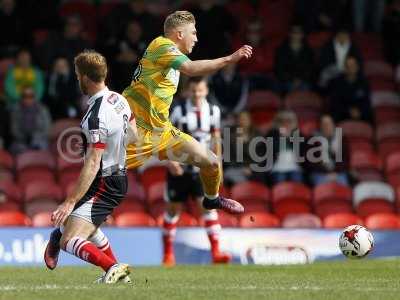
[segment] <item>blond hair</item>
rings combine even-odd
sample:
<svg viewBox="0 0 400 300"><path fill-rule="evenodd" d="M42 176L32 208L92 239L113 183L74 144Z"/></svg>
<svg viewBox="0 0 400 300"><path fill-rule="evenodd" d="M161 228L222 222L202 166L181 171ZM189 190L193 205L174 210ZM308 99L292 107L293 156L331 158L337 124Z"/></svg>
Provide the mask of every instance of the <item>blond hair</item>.
<svg viewBox="0 0 400 300"><path fill-rule="evenodd" d="M86 50L80 53L75 57L74 61L75 67L78 72L81 76L85 75L94 82L98 83L102 82L106 79L107 73L107 63L105 57L99 53L92 50Z"/></svg>
<svg viewBox="0 0 400 300"><path fill-rule="evenodd" d="M192 23L195 24L195 18L191 12L187 11L175 11L175 12L167 16L164 23L164 34L171 32L171 30L175 29L180 26L183 25Z"/></svg>

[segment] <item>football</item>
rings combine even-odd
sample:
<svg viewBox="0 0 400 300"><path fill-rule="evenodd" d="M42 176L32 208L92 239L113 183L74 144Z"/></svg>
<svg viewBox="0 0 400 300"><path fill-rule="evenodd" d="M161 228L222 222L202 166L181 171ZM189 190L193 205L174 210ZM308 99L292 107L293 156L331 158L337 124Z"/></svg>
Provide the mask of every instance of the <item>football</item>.
<svg viewBox="0 0 400 300"><path fill-rule="evenodd" d="M373 236L365 227L358 225L352 225L345 228L342 233L339 239L339 247L343 254L348 258L355 259L364 257L368 255L372 249L374 244Z"/></svg>

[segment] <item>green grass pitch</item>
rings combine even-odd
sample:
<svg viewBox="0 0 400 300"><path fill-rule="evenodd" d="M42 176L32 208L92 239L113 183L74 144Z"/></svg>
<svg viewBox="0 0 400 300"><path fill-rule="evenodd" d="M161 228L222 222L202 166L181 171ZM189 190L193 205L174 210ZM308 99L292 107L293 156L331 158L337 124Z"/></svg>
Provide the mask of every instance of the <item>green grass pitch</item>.
<svg viewBox="0 0 400 300"><path fill-rule="evenodd" d="M183 266L172 268L135 268L132 274L133 284L99 285L91 283L101 273L99 269L91 267L67 267L59 268L54 271L49 271L44 268L26 268L4 267L0 268L0 300L18 299L69 300L93 299L98 300L109 299L113 300L124 299L244 299L333 299L337 300L346 299L400 299L400 260L361 260L357 261L328 262L297 266Z"/></svg>

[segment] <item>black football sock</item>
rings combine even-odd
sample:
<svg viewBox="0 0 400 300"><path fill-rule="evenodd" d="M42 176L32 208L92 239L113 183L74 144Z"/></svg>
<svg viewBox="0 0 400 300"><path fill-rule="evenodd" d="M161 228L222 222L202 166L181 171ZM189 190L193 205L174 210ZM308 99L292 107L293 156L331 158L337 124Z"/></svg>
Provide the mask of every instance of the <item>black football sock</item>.
<svg viewBox="0 0 400 300"><path fill-rule="evenodd" d="M213 209L217 209L221 208L220 201L219 197L212 199L210 199L206 197L204 197L204 199L202 203L204 208L209 210Z"/></svg>

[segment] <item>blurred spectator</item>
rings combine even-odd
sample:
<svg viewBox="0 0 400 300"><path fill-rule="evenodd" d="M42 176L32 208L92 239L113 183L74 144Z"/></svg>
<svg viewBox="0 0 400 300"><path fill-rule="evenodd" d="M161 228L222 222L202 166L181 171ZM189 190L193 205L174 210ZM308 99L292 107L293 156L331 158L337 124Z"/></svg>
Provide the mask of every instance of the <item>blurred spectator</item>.
<svg viewBox="0 0 400 300"><path fill-rule="evenodd" d="M81 20L79 16L75 15L71 15L66 18L64 28L62 34L58 33L58 32L51 35L37 50L37 55L40 61L41 66L46 70L50 69L55 59L59 57L65 57L71 65L75 56L80 52L85 49L90 48L90 44L88 42L83 36L83 29Z"/></svg>
<svg viewBox="0 0 400 300"><path fill-rule="evenodd" d="M350 9L349 5L351 1L347 0L328 1L324 0L295 0L295 17L305 28L306 32L323 31L332 31L336 28L343 23L343 21L349 19L348 13Z"/></svg>
<svg viewBox="0 0 400 300"><path fill-rule="evenodd" d="M349 184L347 172L346 174L347 150L342 139L342 135L337 132L333 118L329 115L323 115L320 120L320 132L316 133L310 141L309 145L310 149L316 147L322 150L315 153L315 157L318 161L306 161L310 166L310 177L312 185L317 185L328 182L336 182L345 185ZM312 143L311 141L316 141Z"/></svg>
<svg viewBox="0 0 400 300"><path fill-rule="evenodd" d="M377 33L381 32L382 26L382 21L384 13L385 7L385 0L353 0L353 9L354 27L355 31L359 32L363 32L369 30Z"/></svg>
<svg viewBox="0 0 400 300"><path fill-rule="evenodd" d="M5 100L2 98L0 98L0 121L1 119L0 126L0 149L3 149L8 148L9 142L9 137L10 127L9 129L10 121L10 115L8 109L7 111Z"/></svg>
<svg viewBox="0 0 400 300"><path fill-rule="evenodd" d="M6 202L7 201L7 197L4 191L0 189L0 204L2 204Z"/></svg>
<svg viewBox="0 0 400 300"><path fill-rule="evenodd" d="M384 19L383 30L383 37L385 53L388 61L394 65L400 64L400 39L398 38L400 35L400 0L395 0L390 7L389 11Z"/></svg>
<svg viewBox="0 0 400 300"><path fill-rule="evenodd" d="M66 58L57 58L54 63L53 67L48 79L48 87L46 103L50 110L53 119L56 120L62 118L73 117L77 117L79 110L78 99L80 95L78 83L73 72L72 72L69 64Z"/></svg>
<svg viewBox="0 0 400 300"><path fill-rule="evenodd" d="M139 60L143 54L146 47L146 43L143 39L143 32L140 24L136 21L131 21L127 26L125 36L116 46L112 56L112 64L110 80L114 90L122 92L130 83L132 79L132 73L135 69Z"/></svg>
<svg viewBox="0 0 400 300"><path fill-rule="evenodd" d="M275 74L277 78L281 83L283 92L287 92L295 90L299 90L309 89L311 86L314 68L314 57L312 49L307 44L302 27L298 25L292 25L288 38L275 52Z"/></svg>
<svg viewBox="0 0 400 300"><path fill-rule="evenodd" d="M226 185L231 186L237 183L248 180L258 180L262 181L262 176L258 173L254 173L249 166L253 163L253 160L250 151L250 143L254 137L259 136L259 134L256 129L252 126L250 114L246 111L242 111L237 116L236 121L236 125L230 137L230 144L229 149L224 149L224 157L229 154L230 162L224 163L224 181ZM229 151L229 153L225 152Z"/></svg>
<svg viewBox="0 0 400 300"><path fill-rule="evenodd" d="M269 72L272 68L269 61L266 58L265 52L267 52L267 42L263 34L263 23L259 19L254 19L248 23L244 41L237 41L235 48L239 47L244 43L248 44L253 47L253 55L251 59L247 60L241 60L239 63L240 71L247 74L264 74Z"/></svg>
<svg viewBox="0 0 400 300"><path fill-rule="evenodd" d="M23 49L18 52L16 56L15 65L9 69L6 75L5 82L5 90L7 101L10 105L14 105L19 102L23 88L30 87L34 90L37 100L41 100L43 96L44 92L44 80L42 72L36 67L32 65L30 51Z"/></svg>
<svg viewBox="0 0 400 300"><path fill-rule="evenodd" d="M20 103L15 107L13 109L11 117L11 132L13 139L13 143L10 150L14 153L20 153L29 149L46 149L48 145L48 136L51 124L51 120L50 115L46 107L37 101L33 88L25 88L22 92Z"/></svg>
<svg viewBox="0 0 400 300"><path fill-rule="evenodd" d="M192 58L197 59L214 58L226 55L231 49L232 34L236 31L236 25L235 20L225 7L218 4L216 0L203 0L201 1L196 1L196 5L192 8L190 10L194 15L196 19L196 27L199 41L193 51Z"/></svg>
<svg viewBox="0 0 400 300"><path fill-rule="evenodd" d="M23 19L16 6L15 0L0 0L0 37L1 35L0 44L0 58L6 56L12 56L15 51L21 43L24 38L24 28Z"/></svg>
<svg viewBox="0 0 400 300"><path fill-rule="evenodd" d="M325 88L329 82L329 81L344 71L345 67L345 63L346 57L350 56L354 57L357 61L359 66L362 66L362 60L360 52L356 45L353 44L351 40L349 31L346 29L339 29L336 33L332 40L329 41L321 50L319 67L321 72L320 77L320 85Z"/></svg>
<svg viewBox="0 0 400 300"><path fill-rule="evenodd" d="M248 91L248 81L236 70L237 66L234 64L230 64L211 77L210 82L210 86L215 96L217 104L221 110L223 116L225 117L227 114L238 113L243 110L246 105L247 101Z"/></svg>
<svg viewBox="0 0 400 300"><path fill-rule="evenodd" d="M244 41L241 37L235 41L234 49L237 49L244 44L252 45L253 49L253 54L251 59L245 59L240 61L238 65L240 72L246 75L249 80L249 90L262 89L276 89L272 80L268 75L273 71L273 54L271 46L267 41L263 33L263 23L258 19L253 19L248 23Z"/></svg>
<svg viewBox="0 0 400 300"><path fill-rule="evenodd" d="M348 119L363 120L372 123L369 85L367 80L360 69L357 59L351 56L346 59L345 66L345 73L333 80L328 88L330 101L330 110L336 122Z"/></svg>
<svg viewBox="0 0 400 300"><path fill-rule="evenodd" d="M272 141L272 149L266 149L258 150L259 153L269 153L273 155L267 158L273 162L270 176L273 184L274 184L284 181L304 182L303 165L304 165L305 139L299 133L297 117L293 111L281 111L276 115L273 126L267 134L267 139ZM269 147L269 144L261 146Z"/></svg>
<svg viewBox="0 0 400 300"><path fill-rule="evenodd" d="M130 21L135 20L145 29L143 32L143 38L147 43L158 35L162 33L162 23L158 18L149 12L147 3L143 0L130 0L126 3L122 3L115 8L111 12L101 23L98 37L100 42L104 45L111 45L116 44L117 40L121 38L124 34L127 26Z"/></svg>

